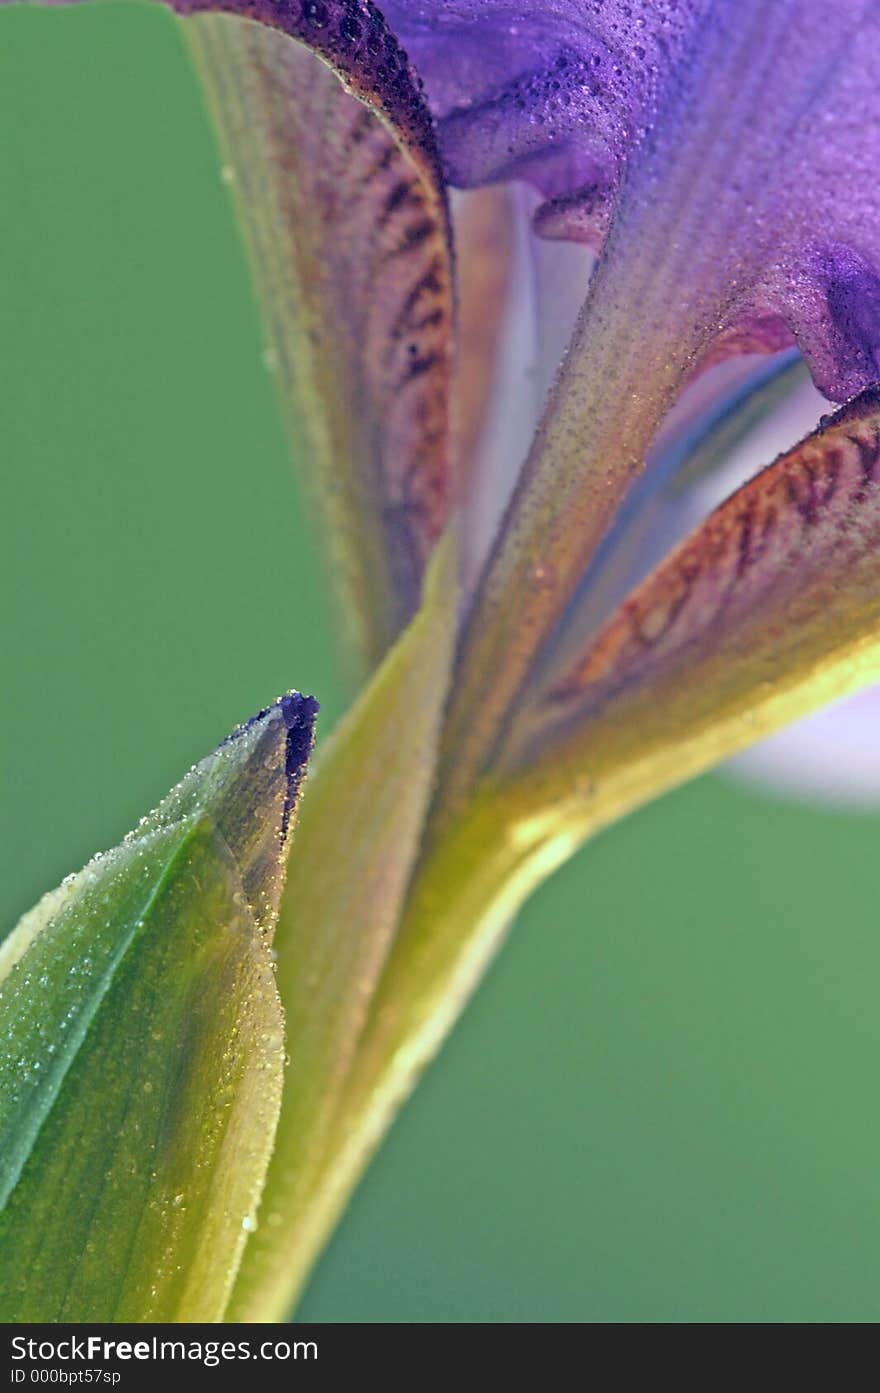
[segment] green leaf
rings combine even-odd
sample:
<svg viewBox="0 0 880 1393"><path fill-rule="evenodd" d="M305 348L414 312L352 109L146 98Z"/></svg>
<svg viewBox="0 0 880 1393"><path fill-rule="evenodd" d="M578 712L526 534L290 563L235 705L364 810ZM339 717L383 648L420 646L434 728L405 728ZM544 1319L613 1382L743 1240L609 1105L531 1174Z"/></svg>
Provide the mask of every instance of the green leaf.
<svg viewBox="0 0 880 1393"><path fill-rule="evenodd" d="M284 1028L267 937L277 912L291 817L311 742L314 704L293 693L247 724L192 771L117 849L96 858L26 915L4 946L0 969L0 1318L6 1321L219 1320L260 1198L281 1099Z"/></svg>
<svg viewBox="0 0 880 1393"><path fill-rule="evenodd" d="M290 1057L276 1147L269 1169L257 1232L248 1246L229 1312L237 1320L282 1320L335 1215L331 1201L318 1207L313 1198L328 1171L326 1139L332 1124L345 1125L338 1104L357 1051L367 1012L397 929L433 785L438 738L452 660L458 603L454 536L447 535L432 559L423 607L374 676L365 692L321 753L298 828L277 932L278 984L287 1017Z"/></svg>

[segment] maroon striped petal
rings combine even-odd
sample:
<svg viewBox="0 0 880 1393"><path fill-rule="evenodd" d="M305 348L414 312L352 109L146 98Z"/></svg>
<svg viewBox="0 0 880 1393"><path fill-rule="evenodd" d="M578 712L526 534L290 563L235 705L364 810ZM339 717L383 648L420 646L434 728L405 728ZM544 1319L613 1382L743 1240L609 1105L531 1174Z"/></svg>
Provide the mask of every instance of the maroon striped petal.
<svg viewBox="0 0 880 1393"><path fill-rule="evenodd" d="M454 502L450 411L453 347L453 276L451 236L434 126L417 74L377 8L367 0L167 0L182 17L211 101L264 309L268 338L267 359L275 369L300 469L317 509L340 582L342 614L362 667L374 664L418 606L425 567Z"/></svg>
<svg viewBox="0 0 880 1393"><path fill-rule="evenodd" d="M747 483L715 511L629 596L538 707L523 713L506 738L498 763L507 770L554 764L569 785L584 777L599 786L605 776L658 792L829 700L875 680L880 672L880 391L873 387L840 410L801 443Z"/></svg>

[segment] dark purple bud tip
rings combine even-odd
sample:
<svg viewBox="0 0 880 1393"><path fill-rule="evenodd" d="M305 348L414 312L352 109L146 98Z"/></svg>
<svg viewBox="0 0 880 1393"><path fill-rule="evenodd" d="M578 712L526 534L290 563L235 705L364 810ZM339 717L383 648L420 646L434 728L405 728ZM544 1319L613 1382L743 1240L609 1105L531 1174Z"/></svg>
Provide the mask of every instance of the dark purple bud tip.
<svg viewBox="0 0 880 1393"><path fill-rule="evenodd" d="M307 758L311 748L316 715L320 708L319 702L313 696L304 696L297 691L292 690L260 710L247 720L233 730L223 743L238 739L242 734L261 722L276 708L280 711L291 741L295 744L298 738L306 743L301 746L303 758Z"/></svg>
<svg viewBox="0 0 880 1393"><path fill-rule="evenodd" d="M262 709L233 731L222 744L220 748L238 740L277 710L282 716L286 730L285 771L287 783L281 826L281 840L283 845L287 836L291 814L296 805L301 784L306 771L314 740L315 722L319 707L317 699L311 696L305 696L294 690L283 695L270 705Z"/></svg>
<svg viewBox="0 0 880 1393"><path fill-rule="evenodd" d="M287 779L287 789L281 830L282 842L286 839L291 813L296 803L300 785L306 770L314 741L315 723L319 707L318 701L312 696L304 696L295 690L281 696L276 704L280 709L287 729L285 768Z"/></svg>
<svg viewBox="0 0 880 1393"><path fill-rule="evenodd" d="M304 696L296 691L291 691L280 698L277 703L284 719L288 734L287 739L286 770L289 779L295 777L301 773L309 758L313 744L316 717L320 708L318 700L311 696Z"/></svg>
<svg viewBox="0 0 880 1393"><path fill-rule="evenodd" d="M285 694L235 729L214 751L193 768L152 813L138 825L138 836L189 818L209 816L234 859L247 897L259 925L269 928L274 924L283 881L288 837L312 747L318 701L294 691Z"/></svg>

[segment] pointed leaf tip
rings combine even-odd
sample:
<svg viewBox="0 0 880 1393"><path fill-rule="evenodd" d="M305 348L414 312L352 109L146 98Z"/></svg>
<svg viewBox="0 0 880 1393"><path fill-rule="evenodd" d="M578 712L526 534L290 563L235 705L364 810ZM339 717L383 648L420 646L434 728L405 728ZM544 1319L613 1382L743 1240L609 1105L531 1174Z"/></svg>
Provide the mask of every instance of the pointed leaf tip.
<svg viewBox="0 0 880 1393"><path fill-rule="evenodd" d="M249 904L260 926L270 931L277 916L289 833L313 743L318 702L291 690L237 728L209 756L194 767L137 829L137 834L202 812L212 816L236 863Z"/></svg>
<svg viewBox="0 0 880 1393"><path fill-rule="evenodd" d="M286 837L291 813L294 809L299 791L307 769L314 742L315 724L320 705L316 698L291 690L236 729L222 745L229 744L256 730L267 729L280 740L281 730L277 723L283 722L285 743L284 772L286 782L284 815L282 819L281 836Z"/></svg>
<svg viewBox="0 0 880 1393"><path fill-rule="evenodd" d="M317 702L290 692L240 728L194 768L116 849L96 858L26 915L0 956L0 1320L220 1320L260 1198L280 1107L284 1049L283 1019L265 930L274 923L292 817L311 745Z"/></svg>

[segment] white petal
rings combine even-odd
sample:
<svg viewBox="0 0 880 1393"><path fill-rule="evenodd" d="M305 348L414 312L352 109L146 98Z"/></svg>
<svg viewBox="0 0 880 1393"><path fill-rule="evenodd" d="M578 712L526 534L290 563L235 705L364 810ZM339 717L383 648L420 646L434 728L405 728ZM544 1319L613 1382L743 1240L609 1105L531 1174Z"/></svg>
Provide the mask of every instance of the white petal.
<svg viewBox="0 0 880 1393"><path fill-rule="evenodd" d="M873 687L790 727L731 761L724 767L725 773L786 797L825 803L841 809L874 809L880 806L880 688Z"/></svg>
<svg viewBox="0 0 880 1393"><path fill-rule="evenodd" d="M515 214L512 290L506 311L493 394L476 464L474 490L465 521L465 589L474 583L481 569L530 446L548 392L553 383L569 343L587 288L595 257L582 245L540 239L532 230L532 217L539 198L523 185L511 185ZM454 190L451 202L453 221L470 195Z"/></svg>

